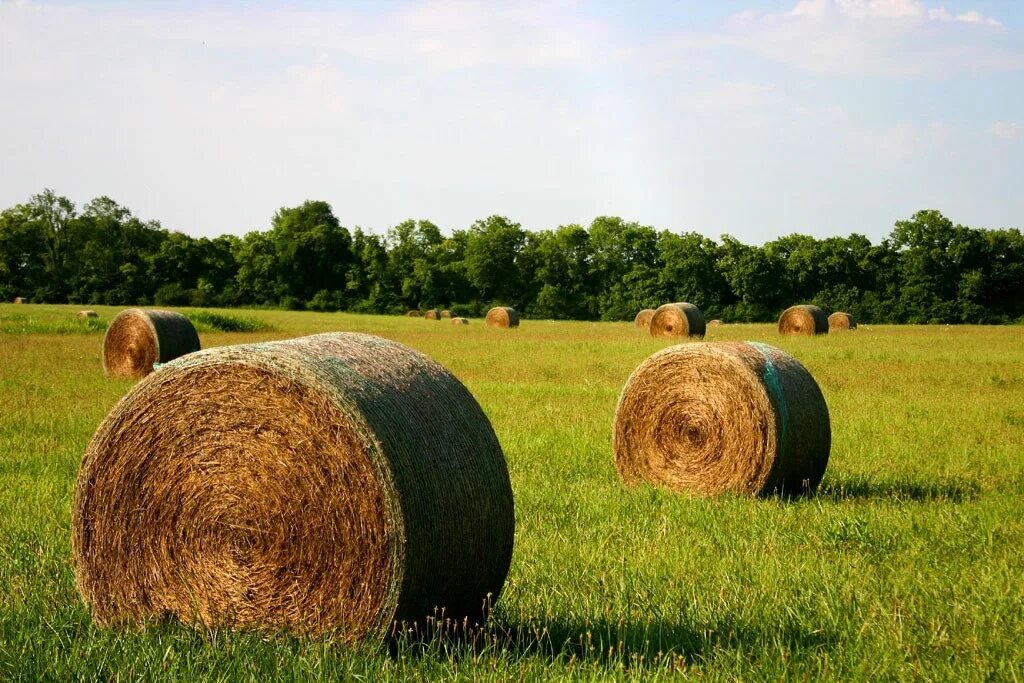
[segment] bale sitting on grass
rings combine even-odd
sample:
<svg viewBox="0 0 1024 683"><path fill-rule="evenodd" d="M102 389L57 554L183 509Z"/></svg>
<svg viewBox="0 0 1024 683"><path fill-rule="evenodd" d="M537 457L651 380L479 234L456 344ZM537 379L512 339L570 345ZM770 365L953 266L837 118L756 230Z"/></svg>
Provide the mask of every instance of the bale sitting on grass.
<svg viewBox="0 0 1024 683"><path fill-rule="evenodd" d="M518 313L512 308L508 307L494 307L489 310L486 316L485 323L488 327L509 328L514 328L519 326L520 321Z"/></svg>
<svg viewBox="0 0 1024 683"><path fill-rule="evenodd" d="M779 318L778 325L779 333L783 335L806 335L811 336L828 333L829 329L829 320L819 307L812 305L797 305L786 309Z"/></svg>
<svg viewBox="0 0 1024 683"><path fill-rule="evenodd" d="M409 310L406 315L408 317L420 317L421 315L420 311L418 310Z"/></svg>
<svg viewBox="0 0 1024 683"><path fill-rule="evenodd" d="M81 310L76 313L76 318L83 319L98 318L98 314L92 310Z"/></svg>
<svg viewBox="0 0 1024 683"><path fill-rule="evenodd" d="M649 329L650 323L655 311L652 309L644 309L637 313L634 319L634 326L641 329Z"/></svg>
<svg viewBox="0 0 1024 683"><path fill-rule="evenodd" d="M514 532L513 496L504 456L491 424L468 390L438 363L398 343L363 334L332 333L276 342L215 348L178 359L139 383L114 407L89 444L78 475L72 518L72 545L77 587L99 625L112 626L171 616L194 625L335 635L348 642L385 636L396 622L419 622L439 609L450 619L482 623L488 605L499 596L510 565Z"/></svg>
<svg viewBox="0 0 1024 683"><path fill-rule="evenodd" d="M828 408L816 381L798 361L776 348L760 343L721 342L672 346L650 356L632 373L621 394L614 419L613 447L617 471L627 485L649 482L674 491L710 495L731 492L748 495L796 495L815 490L824 475L830 453L831 435Z"/></svg>
<svg viewBox="0 0 1024 683"><path fill-rule="evenodd" d="M445 309L441 311L440 316L443 319L450 319L452 318L452 314L450 310L446 309Z"/></svg>
<svg viewBox="0 0 1024 683"><path fill-rule="evenodd" d="M651 336L671 337L686 336L702 338L705 334L705 324L703 316L699 308L689 303L681 302L662 305L655 311L650 321L649 328Z"/></svg>
<svg viewBox="0 0 1024 683"><path fill-rule="evenodd" d="M439 309L430 309L424 314L424 318L428 320L440 320L441 316Z"/></svg>
<svg viewBox="0 0 1024 683"><path fill-rule="evenodd" d="M838 332L856 329L857 325L853 317L847 313L838 311L831 314L828 318L828 326L829 332Z"/></svg>
<svg viewBox="0 0 1024 683"><path fill-rule="evenodd" d="M15 297L13 301L14 304L24 304L26 300L22 297Z"/></svg>
<svg viewBox="0 0 1024 683"><path fill-rule="evenodd" d="M468 325L470 321L466 318L462 317L456 317L451 319L452 324L457 325Z"/></svg>
<svg viewBox="0 0 1024 683"><path fill-rule="evenodd" d="M188 318L176 312L157 310L127 309L116 316L108 326L104 339L102 360L105 373L109 377L140 378L152 372L154 363L165 363L186 354L200 350L200 341L194 326Z"/></svg>

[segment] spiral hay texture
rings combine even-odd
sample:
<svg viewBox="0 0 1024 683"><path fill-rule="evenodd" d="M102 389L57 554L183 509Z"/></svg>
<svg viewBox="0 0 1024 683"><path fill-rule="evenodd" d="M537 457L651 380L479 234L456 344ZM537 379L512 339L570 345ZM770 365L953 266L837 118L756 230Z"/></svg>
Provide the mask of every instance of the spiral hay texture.
<svg viewBox="0 0 1024 683"><path fill-rule="evenodd" d="M520 322L518 313L512 308L508 307L494 307L487 312L485 323L488 327L511 328L518 327Z"/></svg>
<svg viewBox="0 0 1024 683"><path fill-rule="evenodd" d="M92 310L84 310L76 312L76 318L81 319L98 318L98 314Z"/></svg>
<svg viewBox="0 0 1024 683"><path fill-rule="evenodd" d="M676 345L649 356L631 375L621 394L615 416L613 445L618 472L625 484L651 483L674 491L710 495L732 492L748 495L795 495L815 490L824 475L830 451L831 436L828 409L816 381L798 361L774 347L760 343L726 342Z"/></svg>
<svg viewBox="0 0 1024 683"><path fill-rule="evenodd" d="M856 322L850 314L843 312L833 312L828 318L828 328L830 333L850 330L858 328Z"/></svg>
<svg viewBox="0 0 1024 683"><path fill-rule="evenodd" d="M778 325L779 333L783 335L806 335L810 336L827 333L829 329L829 320L820 308L813 305L796 305L786 309L779 318Z"/></svg>
<svg viewBox="0 0 1024 683"><path fill-rule="evenodd" d="M650 325L651 319L654 315L655 311L652 309L644 309L637 313L634 319L634 326L641 329L648 329Z"/></svg>
<svg viewBox="0 0 1024 683"><path fill-rule="evenodd" d="M454 325L469 325L469 320L463 317L456 317L451 319L451 323Z"/></svg>
<svg viewBox="0 0 1024 683"><path fill-rule="evenodd" d="M681 302L662 305L654 313L649 324L649 329L652 336L671 337L686 336L702 338L705 334L705 324L703 315L698 307L688 303Z"/></svg>
<svg viewBox="0 0 1024 683"><path fill-rule="evenodd" d="M108 415L89 444L78 477L73 506L72 541L77 588L100 626L131 624L167 615L195 625L317 634L329 632L347 641L384 636L396 621L418 621L442 607L445 616L478 622L501 590L509 568L514 534L513 498L503 453L488 419L466 388L435 361L398 343L363 334L332 333L274 342L210 349L174 360L135 386Z"/></svg>
<svg viewBox="0 0 1024 683"><path fill-rule="evenodd" d="M430 320L439 320L441 317L440 311L436 309L430 309L425 312L424 318Z"/></svg>
<svg viewBox="0 0 1024 683"><path fill-rule="evenodd" d="M188 318L176 312L157 310L128 309L117 315L108 326L104 339L103 354L103 365L106 376L140 378L152 372L154 363L165 363L184 355L200 350L200 343L197 332Z"/></svg>

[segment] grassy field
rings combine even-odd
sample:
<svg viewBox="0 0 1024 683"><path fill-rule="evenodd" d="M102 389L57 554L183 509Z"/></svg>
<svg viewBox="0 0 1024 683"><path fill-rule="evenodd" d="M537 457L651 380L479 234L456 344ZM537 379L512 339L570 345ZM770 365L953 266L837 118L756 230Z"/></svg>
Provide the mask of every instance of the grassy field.
<svg viewBox="0 0 1024 683"><path fill-rule="evenodd" d="M348 649L330 641L191 630L174 624L121 633L98 630L76 594L69 559L69 504L78 463L93 430L131 383L104 379L100 363L101 330L116 309L98 308L100 324L72 322L72 307L0 305L0 679L105 679L260 680L268 678L620 678L689 677L712 680L811 679L1022 680L1024 672L1024 329L1018 327L863 327L856 332L813 339L780 338L770 325L725 325L707 338L765 340L797 356L816 377L828 401L834 430L831 461L819 496L795 502L726 498L706 500L620 486L613 464L609 433L617 395L635 365L668 343L651 339L627 324L528 321L511 331L395 317L258 311L226 312L266 323L261 332L225 333L206 323L200 331L204 347L327 331L365 331L397 340L436 358L468 386L492 420L508 459L516 501L516 548L511 572L492 624L470 644L445 641Z"/></svg>

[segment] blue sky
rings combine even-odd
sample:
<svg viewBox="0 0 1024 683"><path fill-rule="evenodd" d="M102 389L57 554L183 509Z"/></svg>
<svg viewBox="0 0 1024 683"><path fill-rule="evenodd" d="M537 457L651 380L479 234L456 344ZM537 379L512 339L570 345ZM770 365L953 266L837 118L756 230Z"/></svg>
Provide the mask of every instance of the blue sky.
<svg viewBox="0 0 1024 683"><path fill-rule="evenodd" d="M415 3L0 2L0 206L9 206L48 186L81 202L103 193L164 226L200 236L265 228L275 209L311 198L329 200L344 224L380 231L408 217L429 218L448 231L497 212L536 230L610 214L665 228L759 242L793 232L886 236L895 221L923 208L938 208L960 223L991 227L1024 226L1024 2L904 0L820 0L634 3L570 1L493 3L428 0Z"/></svg>

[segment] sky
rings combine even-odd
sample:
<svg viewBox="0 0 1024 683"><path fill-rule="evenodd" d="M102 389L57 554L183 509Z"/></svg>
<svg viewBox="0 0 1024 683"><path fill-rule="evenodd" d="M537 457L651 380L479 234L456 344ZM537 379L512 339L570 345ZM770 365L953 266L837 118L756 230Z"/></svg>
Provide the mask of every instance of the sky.
<svg viewBox="0 0 1024 683"><path fill-rule="evenodd" d="M734 0L661 3L552 0L489 3L434 0L415 2L175 3L0 1L0 207L11 207L48 187L80 204L106 194L143 218L198 237L267 229L275 210L311 199L328 200L343 225L379 232L407 218L428 218L447 232L499 213L534 231L611 214L663 229L733 236L753 244L795 232L824 236L858 232L878 241L918 209L937 208L956 222L977 227L1024 227L1024 2L972 0Z"/></svg>

